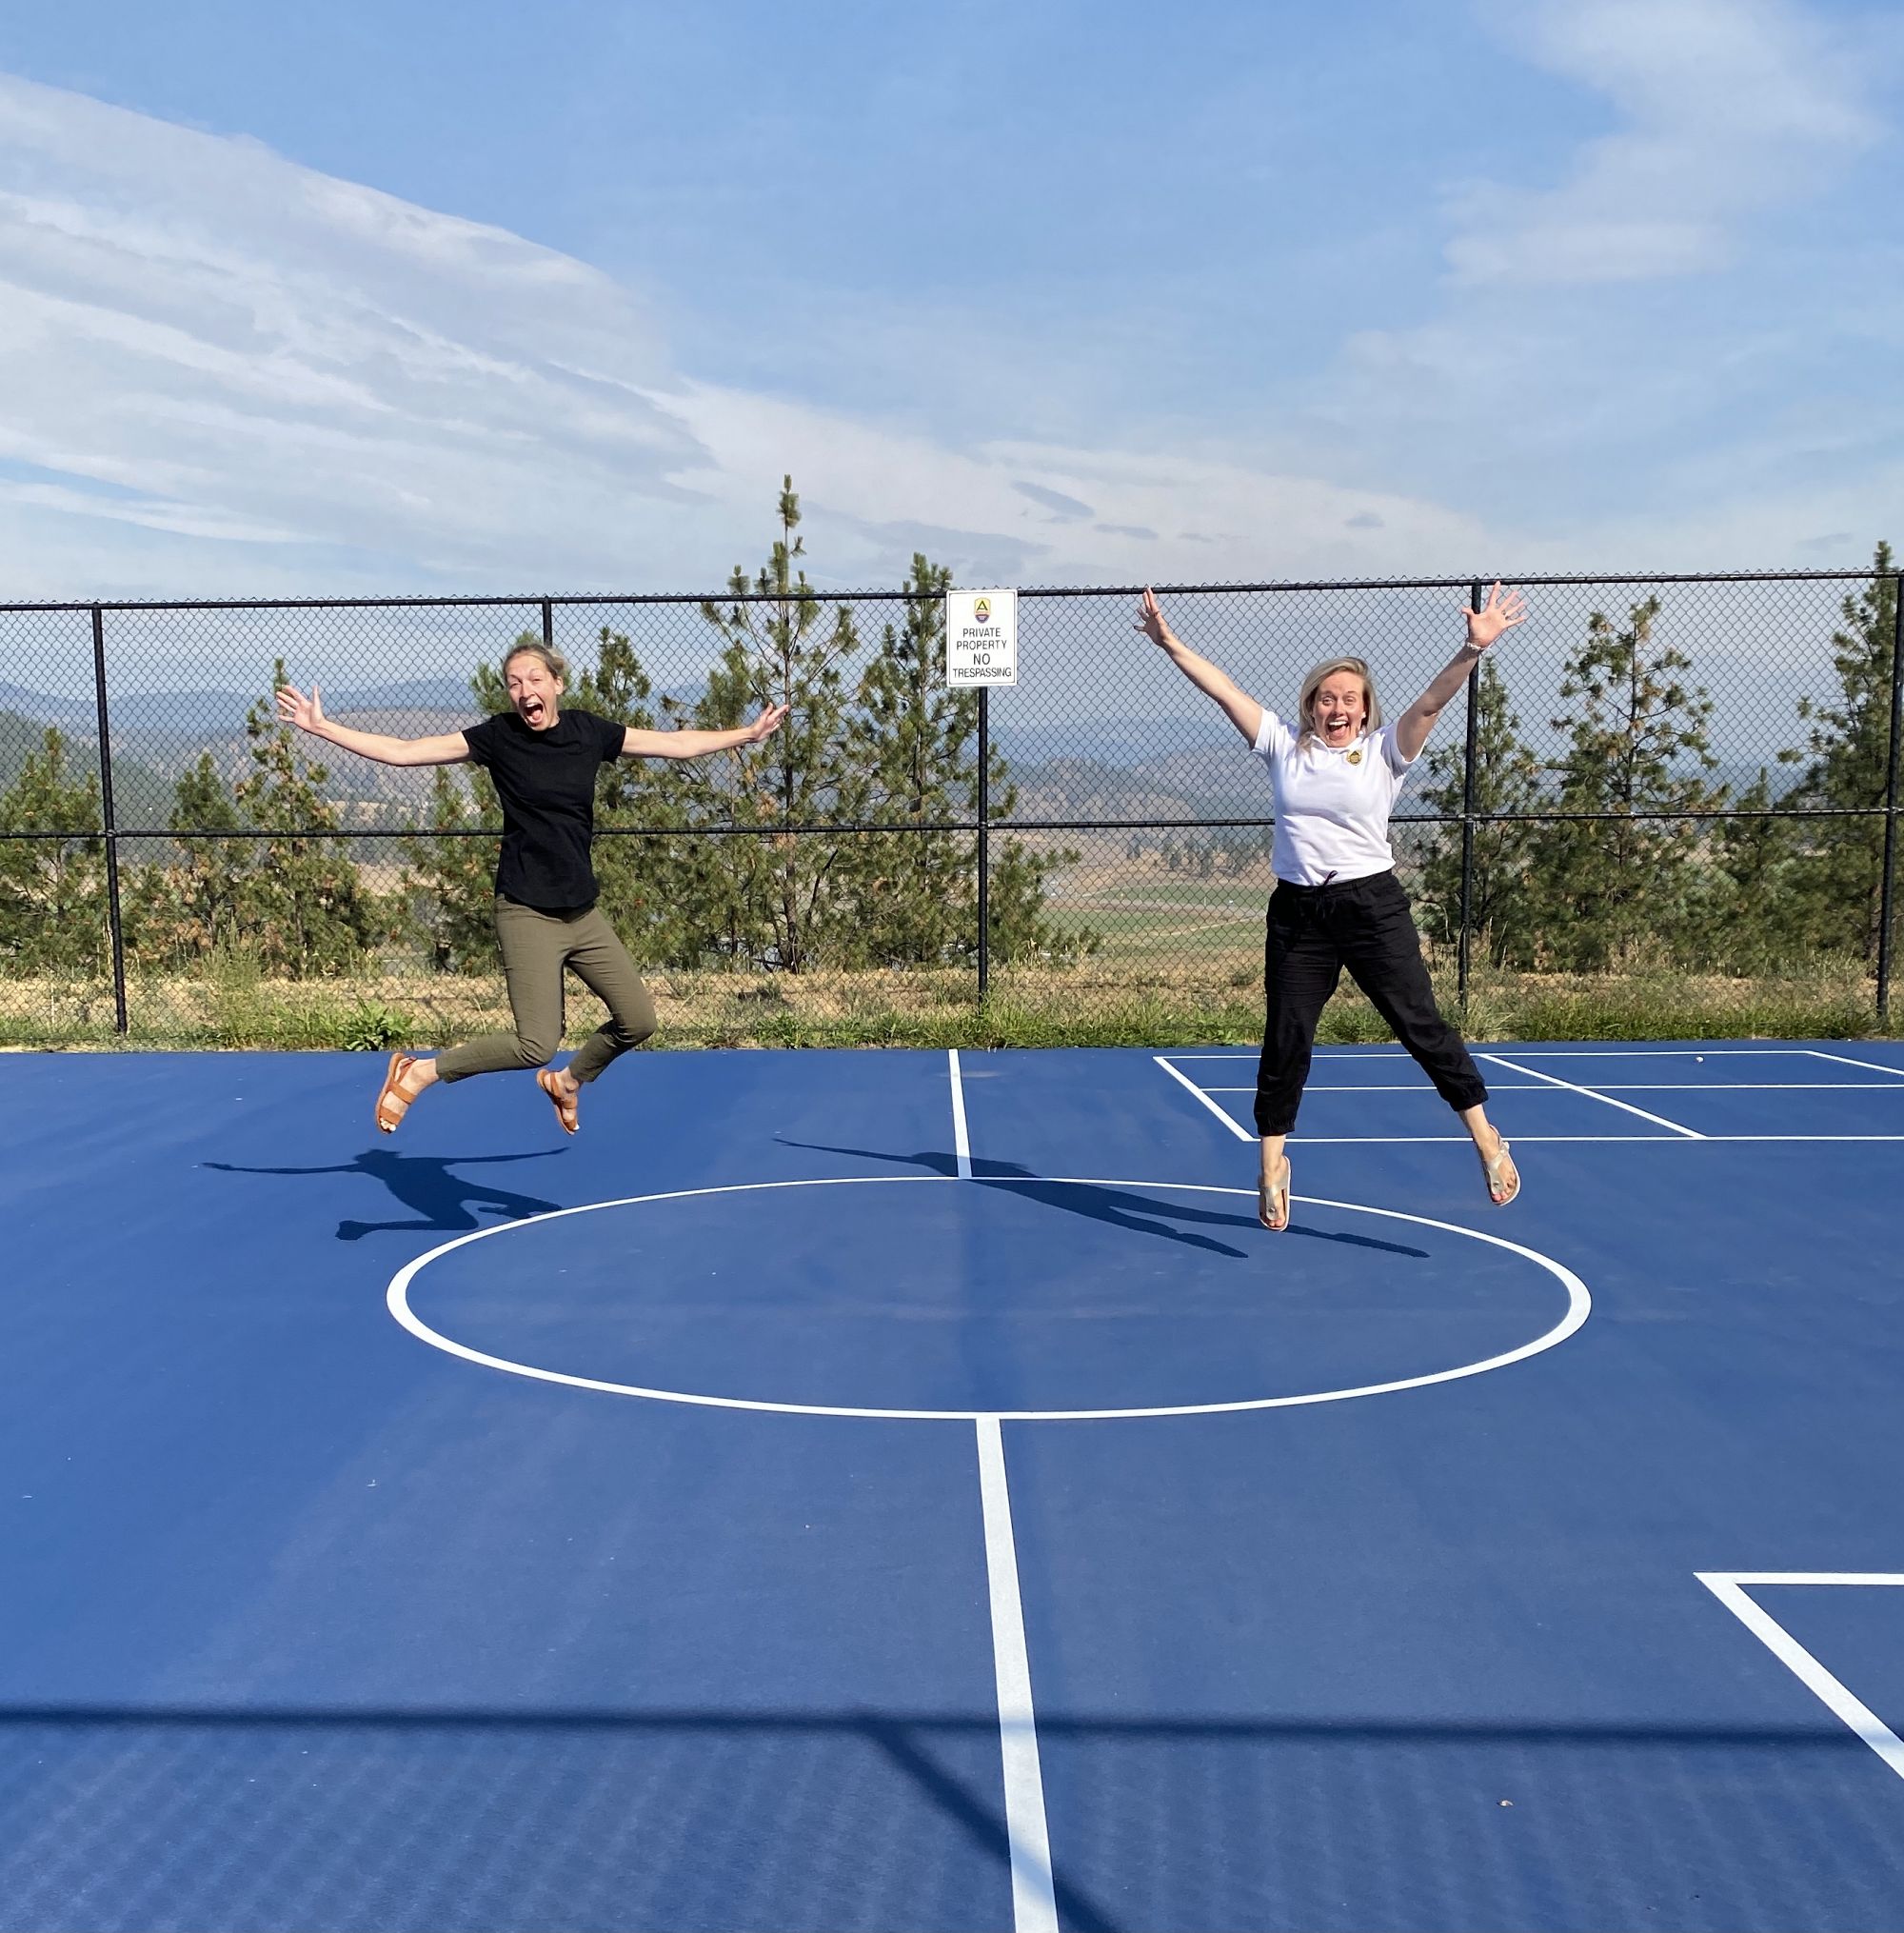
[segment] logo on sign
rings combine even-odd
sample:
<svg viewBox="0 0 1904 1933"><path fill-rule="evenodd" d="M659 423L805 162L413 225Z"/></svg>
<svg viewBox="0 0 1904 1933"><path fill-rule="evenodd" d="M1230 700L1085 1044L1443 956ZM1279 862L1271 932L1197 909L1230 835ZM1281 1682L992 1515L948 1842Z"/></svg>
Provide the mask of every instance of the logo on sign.
<svg viewBox="0 0 1904 1933"><path fill-rule="evenodd" d="M982 596L975 600L974 610L975 622L981 625L989 624L991 617L991 606L988 598Z"/></svg>

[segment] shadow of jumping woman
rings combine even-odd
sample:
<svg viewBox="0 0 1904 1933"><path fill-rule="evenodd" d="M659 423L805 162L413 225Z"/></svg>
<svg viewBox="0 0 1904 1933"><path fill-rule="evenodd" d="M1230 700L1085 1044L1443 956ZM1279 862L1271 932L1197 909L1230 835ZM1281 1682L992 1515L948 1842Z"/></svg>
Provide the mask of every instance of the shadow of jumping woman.
<svg viewBox="0 0 1904 1933"><path fill-rule="evenodd" d="M1059 1209L1135 1232L1161 1238L1239 1260L1250 1260L1248 1252L1212 1235L1196 1232L1197 1228L1232 1229L1253 1234L1259 1226L1254 1214L1240 1214L1132 1193L1121 1188L1042 1178L1018 1164L973 1157L969 1165L972 1181L993 1185ZM929 1149L907 1153L808 1143L779 1134L774 1138L783 1146L907 1166L950 1178L959 1172L956 1154ZM1346 1232L1297 1226L1283 1232L1418 1260L1428 1260L1428 1251L1407 1245Z"/></svg>
<svg viewBox="0 0 1904 1933"><path fill-rule="evenodd" d="M204 1167L237 1174L306 1176L360 1174L382 1184L398 1202L421 1219L385 1222L340 1221L335 1239L351 1243L374 1232L461 1233L481 1226L475 1208L492 1209L500 1220L510 1221L554 1211L563 1205L504 1188L450 1172L463 1166L540 1159L564 1150L548 1149L515 1154L461 1157L421 1156L374 1147L361 1153L348 1163L305 1167L255 1167L218 1162L204 1162Z"/></svg>

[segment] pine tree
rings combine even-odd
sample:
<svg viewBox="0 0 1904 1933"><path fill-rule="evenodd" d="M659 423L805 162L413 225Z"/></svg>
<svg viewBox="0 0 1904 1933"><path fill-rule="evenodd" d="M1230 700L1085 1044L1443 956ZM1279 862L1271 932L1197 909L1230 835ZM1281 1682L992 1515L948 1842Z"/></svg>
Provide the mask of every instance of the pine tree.
<svg viewBox="0 0 1904 1933"><path fill-rule="evenodd" d="M1705 873L1695 925L1699 962L1739 975L1788 965L1804 947L1801 907L1793 887L1797 846L1793 819L1758 816L1730 816L1716 823L1707 842ZM1762 767L1752 785L1732 803L1735 814L1765 814L1774 803L1769 772Z"/></svg>
<svg viewBox="0 0 1904 1933"><path fill-rule="evenodd" d="M175 968L240 946L245 936L247 884L254 864L248 840L182 839L171 861L142 866L129 878L127 897L128 951L142 965ZM168 825L173 832L232 830L242 824L235 805L209 754L203 754L177 781Z"/></svg>
<svg viewBox="0 0 1904 1933"><path fill-rule="evenodd" d="M718 959L776 969L969 962L977 951L976 839L961 834L789 833L775 827L855 821L907 827L975 814L978 694L944 688L943 600L950 573L915 556L901 622L885 628L878 654L848 686L860 641L848 610L836 608L831 623L802 569L799 504L788 478L778 501L782 532L755 578L737 568L728 584L733 603L701 608L723 648L700 700L661 699L662 719L675 727L724 729L748 722L764 704L791 703L787 724L764 745L693 763L637 759L605 767L598 782L595 865L605 910L639 956L684 966ZM440 966L462 969L489 958L491 844L420 836L403 842L408 926ZM1068 959L1096 946L1095 935L1063 929L1047 918L1046 877L1077 853L1034 850L1008 835L994 839L990 902L992 953L999 959ZM651 685L626 636L603 628L596 663L568 687L564 702L645 730L656 725ZM475 812L462 777L437 773L431 818L440 829L473 825L495 805L486 775L474 774ZM471 683L479 706L495 712L508 706L500 666L483 666ZM1015 805L1004 759L994 749L990 776L993 813L1007 817ZM617 827L663 836L614 836Z"/></svg>
<svg viewBox="0 0 1904 1933"><path fill-rule="evenodd" d="M1704 691L1681 681L1692 661L1656 635L1661 605L1656 596L1632 607L1625 630L1599 612L1591 613L1586 641L1565 666L1560 696L1580 701L1574 715L1550 721L1570 735L1569 749L1550 770L1558 787L1550 803L1556 811L1607 816L1542 823L1533 836L1528 885L1537 946L1545 962L1562 969L1597 970L1642 950L1670 953L1683 945L1694 926L1700 884L1696 865L1702 835L1697 822L1648 815L1711 809L1725 797L1705 776L1716 767L1706 736L1712 706Z"/></svg>
<svg viewBox="0 0 1904 1933"><path fill-rule="evenodd" d="M700 728L729 729L748 721L765 704L784 704L792 707L781 731L760 745L684 767L681 793L687 824L766 827L858 819L866 807L868 783L846 750L847 670L862 646L849 609L838 607L830 623L797 560L804 554L798 498L788 476L777 500L781 535L753 580L738 566L729 579L730 604L704 603L701 613L724 643L704 696L691 708L664 702L668 716ZM697 947L740 961L797 973L836 949L852 909L850 849L856 835L738 833L693 842L679 881ZM766 601L742 603L752 592Z"/></svg>
<svg viewBox="0 0 1904 1933"><path fill-rule="evenodd" d="M867 819L912 825L977 816L978 690L948 688L945 680L944 600L953 573L916 552L907 581L903 619L884 628L880 647L862 677L847 737L849 761L867 776L863 810ZM911 833L901 836L863 835L845 865L855 915L843 930L836 955L842 965L969 965L977 953L977 838L970 835ZM1079 857L1073 850L1038 851L1006 833L993 839L988 901L991 953L1001 961L1068 958L1095 945L1095 935L1063 930L1046 919L1048 873ZM993 817L1009 818L1017 804L1006 761L995 746L989 749L988 809Z"/></svg>
<svg viewBox="0 0 1904 1933"><path fill-rule="evenodd" d="M405 866L399 884L403 929L411 940L422 944L435 971L466 974L492 971L496 963L493 907L498 837L472 837L477 828L499 828L500 807L487 773L476 768L466 775L455 767L438 767L432 771L428 832L397 841Z"/></svg>
<svg viewBox="0 0 1904 1933"><path fill-rule="evenodd" d="M1787 804L1813 808L1869 811L1885 804L1889 767L1893 651L1898 595L1897 562L1888 543L1878 544L1871 580L1859 594L1843 599L1841 626L1832 637L1839 691L1829 701L1806 697L1797 708L1809 727L1805 747L1783 755L1788 762L1807 761ZM1790 871L1794 920L1812 946L1874 960L1877 948L1884 819L1876 815L1794 825L1800 847Z"/></svg>
<svg viewBox="0 0 1904 1933"><path fill-rule="evenodd" d="M107 969L109 940L103 837L95 836L69 840L0 840L0 964L12 975L99 975ZM0 799L0 832L72 831L103 827L98 777L89 770L82 778L68 767L68 742L59 730L50 727Z"/></svg>
<svg viewBox="0 0 1904 1933"><path fill-rule="evenodd" d="M244 884L244 921L247 942L265 972L298 979L348 971L386 931L387 916L364 883L343 839L316 835L341 827L338 808L322 794L327 769L309 761L294 729L277 718L269 696L251 707L245 724L253 768L233 788L248 823L274 836L255 843L260 849ZM274 666L272 691L286 683L286 665L279 659Z"/></svg>
<svg viewBox="0 0 1904 1933"><path fill-rule="evenodd" d="M682 765L665 760L619 760L604 766L598 775L596 807L597 839L592 855L604 911L639 957L681 962L693 945L693 922L684 915L684 865L691 856L685 842L666 837L616 835L616 828L638 828L646 836L688 824L687 783ZM651 683L627 636L605 626L598 630L596 663L584 672L568 703L641 731L657 727Z"/></svg>
<svg viewBox="0 0 1904 1933"><path fill-rule="evenodd" d="M1475 811L1483 822L1475 827L1469 918L1472 941L1480 956L1497 966L1526 967L1534 963L1533 909L1523 890L1533 828L1524 821L1491 816L1537 810L1540 799L1539 765L1520 737L1520 719L1509 705L1506 685L1492 656L1481 661L1477 688ZM1441 747L1428 757L1419 805L1458 823L1432 827L1420 867L1419 908L1423 928L1438 944L1458 945L1460 918L1466 747L1464 742Z"/></svg>
<svg viewBox="0 0 1904 1933"><path fill-rule="evenodd" d="M914 554L901 623L885 625L879 647L862 676L847 733L851 761L866 777L864 813L869 820L905 826L971 817L976 811L977 691L947 689L944 664L944 601L952 572ZM966 834L863 835L844 859L843 880L855 910L840 950L840 965L944 964L971 958L977 950L976 839Z"/></svg>

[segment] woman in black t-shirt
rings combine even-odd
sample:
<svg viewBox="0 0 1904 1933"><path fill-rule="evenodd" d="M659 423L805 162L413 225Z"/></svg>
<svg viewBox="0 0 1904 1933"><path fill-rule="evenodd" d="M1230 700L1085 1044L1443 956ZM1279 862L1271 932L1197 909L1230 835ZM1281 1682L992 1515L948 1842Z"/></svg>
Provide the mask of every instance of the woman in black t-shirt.
<svg viewBox="0 0 1904 1933"><path fill-rule="evenodd" d="M786 707L769 707L749 726L724 731L635 729L560 705L566 667L547 646L526 640L513 647L502 668L512 708L456 733L409 739L355 730L325 718L316 687L307 697L289 686L276 693L279 718L327 742L384 764L407 767L472 762L489 769L503 808L504 829L496 883L496 927L516 1031L486 1036L431 1057L392 1053L375 1108L377 1126L392 1133L426 1086L484 1072L533 1067L566 1133L579 1127L579 1087L654 1030L653 1004L624 946L596 907L597 885L590 863L596 777L601 765L621 757L691 758L764 740L781 726ZM609 1018L562 1070L549 1066L563 1033L565 968L574 971L608 1006Z"/></svg>

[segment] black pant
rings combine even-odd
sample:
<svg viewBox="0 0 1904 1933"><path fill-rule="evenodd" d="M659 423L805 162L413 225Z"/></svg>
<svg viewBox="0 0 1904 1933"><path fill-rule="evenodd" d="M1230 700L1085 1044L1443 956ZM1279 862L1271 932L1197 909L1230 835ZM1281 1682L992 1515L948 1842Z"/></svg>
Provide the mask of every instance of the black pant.
<svg viewBox="0 0 1904 1933"><path fill-rule="evenodd" d="M1405 892L1393 871L1340 884L1314 887L1279 884L1269 902L1265 953L1266 1022L1254 1107L1259 1135L1286 1134L1294 1127L1320 1014L1344 966L1451 1106L1459 1112L1485 1103L1486 1087L1462 1040L1438 1009Z"/></svg>

